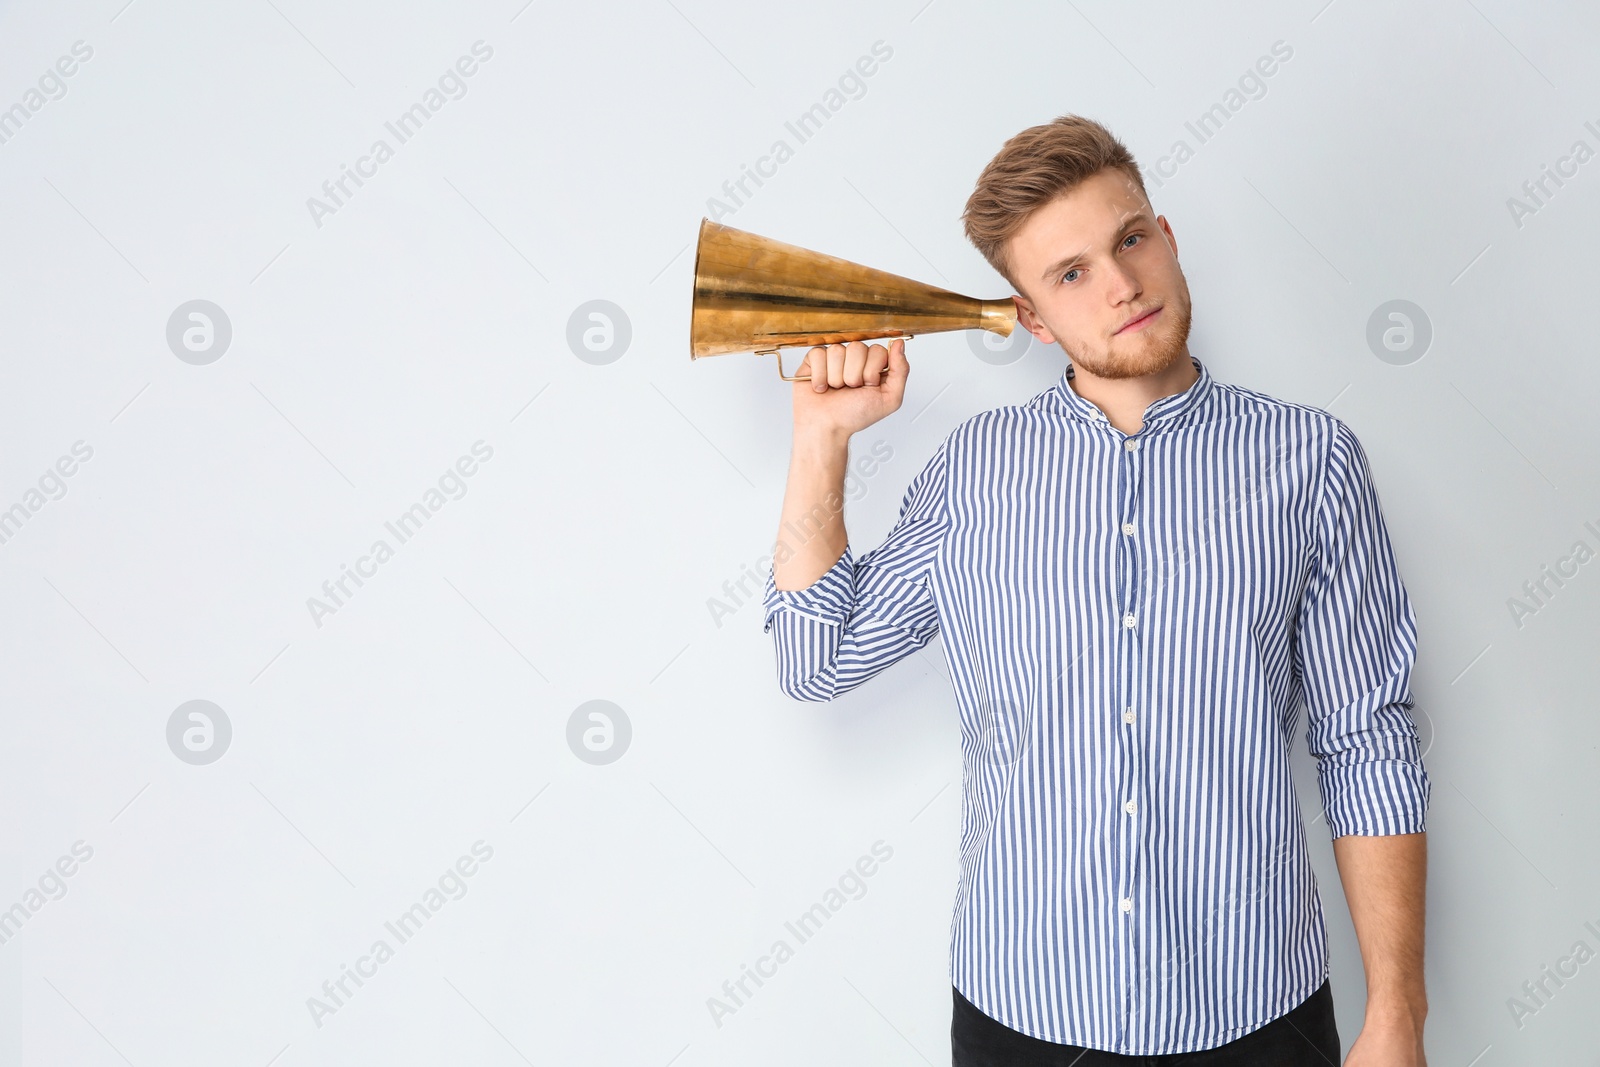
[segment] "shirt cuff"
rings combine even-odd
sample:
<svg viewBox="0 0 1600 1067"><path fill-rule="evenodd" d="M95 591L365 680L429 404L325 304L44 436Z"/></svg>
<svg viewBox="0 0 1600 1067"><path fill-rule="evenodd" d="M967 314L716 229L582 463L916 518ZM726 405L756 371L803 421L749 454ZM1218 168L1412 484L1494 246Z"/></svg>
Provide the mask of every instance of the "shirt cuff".
<svg viewBox="0 0 1600 1067"><path fill-rule="evenodd" d="M776 614L786 611L829 624L842 625L850 615L855 602L854 558L848 542L839 560L810 586L801 590L778 590L775 584L775 565L769 568L765 587L763 632L771 632Z"/></svg>
<svg viewBox="0 0 1600 1067"><path fill-rule="evenodd" d="M1319 785L1332 837L1351 835L1382 836L1424 832L1431 791L1430 781L1421 763L1404 760L1381 759L1323 767L1319 776Z"/></svg>

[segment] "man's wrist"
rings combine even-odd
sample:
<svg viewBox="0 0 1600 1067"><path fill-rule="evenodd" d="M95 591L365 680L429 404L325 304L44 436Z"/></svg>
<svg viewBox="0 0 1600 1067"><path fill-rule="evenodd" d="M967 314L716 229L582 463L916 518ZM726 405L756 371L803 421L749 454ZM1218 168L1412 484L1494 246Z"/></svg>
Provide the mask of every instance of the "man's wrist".
<svg viewBox="0 0 1600 1067"><path fill-rule="evenodd" d="M1426 1018L1428 1007L1425 992L1419 989L1386 991L1369 991L1366 1008L1366 1022L1399 1027L1413 1027L1420 1033Z"/></svg>
<svg viewBox="0 0 1600 1067"><path fill-rule="evenodd" d="M796 426L793 433L792 450L795 455L814 460L828 460L848 451L848 444L852 435L849 431L833 427L821 426Z"/></svg>

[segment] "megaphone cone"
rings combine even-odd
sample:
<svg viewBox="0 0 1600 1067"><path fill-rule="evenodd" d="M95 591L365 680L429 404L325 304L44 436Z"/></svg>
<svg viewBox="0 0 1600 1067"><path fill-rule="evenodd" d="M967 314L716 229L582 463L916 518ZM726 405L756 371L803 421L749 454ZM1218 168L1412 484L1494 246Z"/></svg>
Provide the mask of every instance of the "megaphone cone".
<svg viewBox="0 0 1600 1067"><path fill-rule="evenodd" d="M702 219L697 247L690 333L691 358L735 352L775 353L782 347L823 345L965 329L984 329L1008 337L1017 322L1013 299L981 300ZM788 381L809 380L783 375L781 362L778 373Z"/></svg>

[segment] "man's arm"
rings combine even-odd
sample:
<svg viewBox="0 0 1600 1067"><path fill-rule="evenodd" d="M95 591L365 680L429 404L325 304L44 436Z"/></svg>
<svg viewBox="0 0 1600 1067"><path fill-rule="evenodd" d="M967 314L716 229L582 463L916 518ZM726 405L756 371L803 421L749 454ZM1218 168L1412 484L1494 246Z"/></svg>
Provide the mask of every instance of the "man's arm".
<svg viewBox="0 0 1600 1067"><path fill-rule="evenodd" d="M1302 599L1295 638L1295 660L1308 712L1308 746L1317 760L1319 787L1367 978L1368 998L1364 1025L1346 1060L1346 1067L1423 1067L1422 1028L1427 1008L1423 977L1425 818L1432 788L1422 763L1410 684L1417 648L1415 615L1399 573L1363 448L1348 427L1337 418L1317 507L1315 551Z"/></svg>
<svg viewBox="0 0 1600 1067"><path fill-rule="evenodd" d="M831 569L848 544L842 509L849 440L852 434L893 413L901 405L909 368L904 356L904 340L896 340L889 348L857 342L811 348L805 362L812 380L794 384L792 450L773 568L777 590L804 590ZM795 536L795 530L804 533L804 541Z"/></svg>
<svg viewBox="0 0 1600 1067"><path fill-rule="evenodd" d="M849 540L843 517L844 484L848 457L849 433L827 429L804 431L796 425L773 568L778 590L803 590L817 581L840 559Z"/></svg>
<svg viewBox="0 0 1600 1067"><path fill-rule="evenodd" d="M1367 987L1366 1013L1361 1035L1346 1062L1351 1067L1370 1061L1374 1064L1423 1064L1423 1031L1427 1008L1424 975L1426 833L1377 836L1347 835L1333 839L1333 850L1362 955Z"/></svg>
<svg viewBox="0 0 1600 1067"><path fill-rule="evenodd" d="M900 341L889 348L859 344L812 349L812 384L796 384L794 449L779 534L764 595L764 631L773 632L780 689L795 700L826 701L857 686L923 646L938 632L938 618L928 577L945 529L943 445L912 481L902 503L900 517L881 545L857 559L850 549L842 517L844 473L850 427L866 425L899 406L908 370ZM887 360L888 374L879 385L879 372ZM842 366L834 367L835 354L847 356ZM833 386L836 375L845 385Z"/></svg>

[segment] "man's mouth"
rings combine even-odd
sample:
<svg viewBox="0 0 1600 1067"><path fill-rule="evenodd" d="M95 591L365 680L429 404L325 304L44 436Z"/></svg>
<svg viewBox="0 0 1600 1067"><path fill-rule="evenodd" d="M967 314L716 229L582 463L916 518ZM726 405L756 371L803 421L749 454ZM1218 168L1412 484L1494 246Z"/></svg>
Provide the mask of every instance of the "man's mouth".
<svg viewBox="0 0 1600 1067"><path fill-rule="evenodd" d="M1136 332L1144 328L1154 321L1163 308L1159 306L1126 323L1116 331L1114 335L1126 332Z"/></svg>

